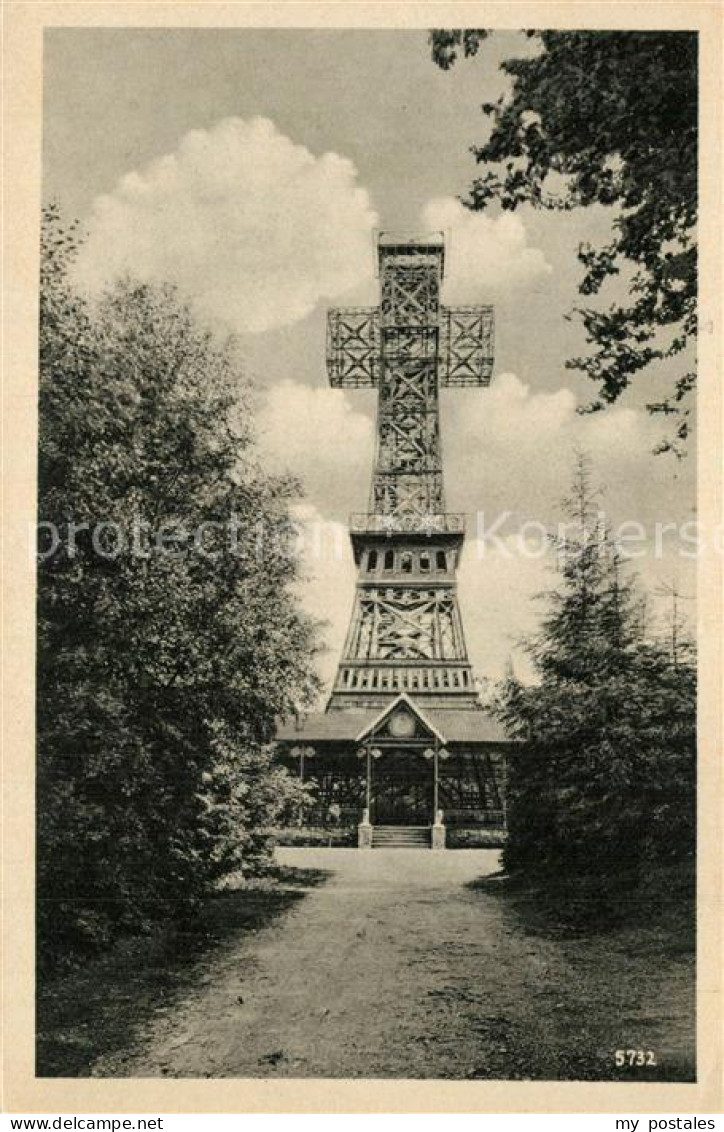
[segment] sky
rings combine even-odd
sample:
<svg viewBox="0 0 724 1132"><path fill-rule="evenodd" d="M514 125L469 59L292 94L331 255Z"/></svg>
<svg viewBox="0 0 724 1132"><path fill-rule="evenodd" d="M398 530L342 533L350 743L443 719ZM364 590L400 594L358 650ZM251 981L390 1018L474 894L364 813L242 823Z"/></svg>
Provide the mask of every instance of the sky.
<svg viewBox="0 0 724 1132"><path fill-rule="evenodd" d="M330 306L377 302L373 237L376 229L445 230L447 242L445 303L494 303L496 315L496 364L490 389L443 391L442 416L447 507L467 514L469 532L460 572L460 599L471 658L481 678L500 678L510 658L520 673L529 674L521 638L535 627L541 606L534 596L556 582L536 526L557 523L576 449L589 452L610 521L643 523L647 536L633 565L651 591L675 579L683 592L693 594L694 563L673 527L694 519L695 461L651 454L666 425L645 411L646 401L660 400L668 375L662 369L638 378L629 394L602 414L578 414L597 390L585 377L565 368L565 360L587 350L580 326L565 317L577 300L579 242L603 243L614 217L603 207L567 213L472 213L459 202L478 170L469 148L484 141L488 125L479 107L506 91L500 60L532 49L520 35L500 31L483 44L478 56L443 72L432 64L424 32L399 30L51 29L44 34L44 196L81 221L88 238L76 273L79 285L95 294L119 272L175 281L208 324L239 335L247 376L255 385L260 444L268 465L295 472L305 486L302 600L309 611L327 621L323 678L332 678L351 609L355 574L345 528L347 512L366 508L374 451L375 393L329 389L324 364L326 310ZM666 599L652 597L652 613L665 617ZM607 302L623 298L623 281L607 291ZM656 554L655 523L669 524Z"/></svg>

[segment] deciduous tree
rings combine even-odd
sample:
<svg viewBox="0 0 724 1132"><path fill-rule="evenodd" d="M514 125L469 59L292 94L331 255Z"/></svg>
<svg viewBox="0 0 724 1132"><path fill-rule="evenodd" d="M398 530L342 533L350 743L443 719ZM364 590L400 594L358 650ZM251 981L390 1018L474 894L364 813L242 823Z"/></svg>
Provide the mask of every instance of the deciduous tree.
<svg viewBox="0 0 724 1132"><path fill-rule="evenodd" d="M500 64L510 86L497 101L482 106L493 125L487 141L472 150L485 171L473 181L467 203L474 210L494 205L513 210L523 204L556 211L602 205L612 209L612 239L603 248L582 243L577 254L584 269L579 292L586 298L597 295L606 281L620 274L628 286L629 300L607 306L583 305L576 308L592 351L567 363L587 374L598 386L598 395L588 408L595 410L617 400L638 373L667 359L679 358L680 371L671 388L650 398L649 409L673 416L675 432L660 445L683 453L690 425L689 394L696 382L691 343L696 329L697 267L695 229L697 214L697 34L692 32L525 31L535 49ZM481 46L489 32L473 29L431 32L432 57L444 70L451 67L460 53L485 57Z"/></svg>
<svg viewBox="0 0 724 1132"><path fill-rule="evenodd" d="M298 576L289 509L299 485L267 474L257 461L246 385L234 344L220 341L199 325L173 289L120 281L93 307L68 282L76 239L51 208L44 225L40 340L38 641L38 868L40 937L47 954L65 945L103 942L120 928L137 930L157 918L193 906L223 872L258 861L265 826L272 825L286 788L268 755L276 718L308 700L316 685L310 666L315 644L314 627L301 612L293 589Z"/></svg>

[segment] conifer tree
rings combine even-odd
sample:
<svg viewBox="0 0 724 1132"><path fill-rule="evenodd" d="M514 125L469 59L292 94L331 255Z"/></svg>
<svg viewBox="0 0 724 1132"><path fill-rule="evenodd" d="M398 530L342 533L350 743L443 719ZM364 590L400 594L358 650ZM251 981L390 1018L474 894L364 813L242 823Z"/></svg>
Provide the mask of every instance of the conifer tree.
<svg viewBox="0 0 724 1132"><path fill-rule="evenodd" d="M522 746L511 760L508 808L510 831L504 858L509 871L598 876L614 882L627 878L634 882L643 863L652 859L679 858L693 852L695 740L695 680L692 665L674 664L668 651L642 637L641 599L612 538L599 521L588 461L582 455L577 462L572 493L565 505L570 522L564 535L555 540L561 584L549 594L539 633L527 643L539 680L528 688L514 678L506 680L501 701L503 718Z"/></svg>

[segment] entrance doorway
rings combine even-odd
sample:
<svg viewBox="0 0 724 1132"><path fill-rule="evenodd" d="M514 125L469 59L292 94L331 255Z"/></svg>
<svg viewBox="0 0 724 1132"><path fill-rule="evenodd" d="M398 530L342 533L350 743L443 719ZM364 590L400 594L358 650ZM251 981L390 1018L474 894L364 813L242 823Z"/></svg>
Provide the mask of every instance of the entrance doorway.
<svg viewBox="0 0 724 1132"><path fill-rule="evenodd" d="M420 749L389 748L384 750L380 758L375 761L372 769L371 820L374 825L431 825L433 820L433 770L431 762L424 758Z"/></svg>

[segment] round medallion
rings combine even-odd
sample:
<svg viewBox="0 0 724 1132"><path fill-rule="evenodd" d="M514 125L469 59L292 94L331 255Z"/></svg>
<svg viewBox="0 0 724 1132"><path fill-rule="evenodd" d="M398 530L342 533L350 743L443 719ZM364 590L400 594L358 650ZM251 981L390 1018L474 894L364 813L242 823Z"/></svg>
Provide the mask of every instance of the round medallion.
<svg viewBox="0 0 724 1132"><path fill-rule="evenodd" d="M415 721L412 715L405 711L397 711L391 718L389 722L389 731L391 735L397 738L408 738L415 734Z"/></svg>

